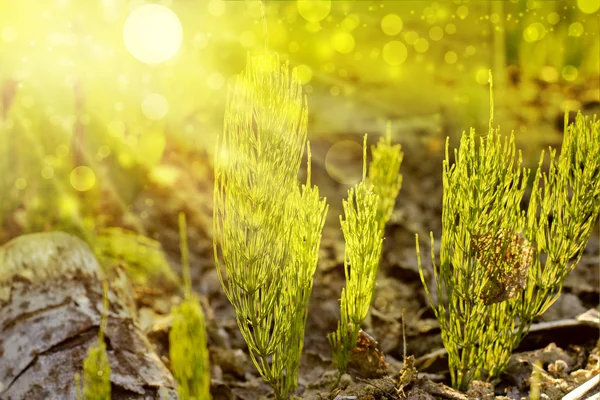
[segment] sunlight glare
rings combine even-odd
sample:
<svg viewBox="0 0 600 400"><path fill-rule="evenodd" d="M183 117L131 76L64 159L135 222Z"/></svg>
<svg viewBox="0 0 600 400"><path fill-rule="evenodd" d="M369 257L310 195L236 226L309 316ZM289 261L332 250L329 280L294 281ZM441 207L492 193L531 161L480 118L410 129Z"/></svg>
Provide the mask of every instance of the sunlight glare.
<svg viewBox="0 0 600 400"><path fill-rule="evenodd" d="M171 59L179 50L182 40L183 35L181 22L175 13L168 8L157 4L147 4L134 9L128 17L124 25L123 32L123 37L126 48L131 54L135 58L142 62L150 64L157 64Z"/></svg>

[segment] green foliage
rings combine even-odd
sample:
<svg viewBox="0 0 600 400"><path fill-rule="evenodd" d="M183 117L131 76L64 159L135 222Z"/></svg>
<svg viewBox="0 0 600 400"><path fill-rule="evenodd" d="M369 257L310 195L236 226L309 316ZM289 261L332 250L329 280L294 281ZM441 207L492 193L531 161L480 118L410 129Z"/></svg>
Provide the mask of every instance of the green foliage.
<svg viewBox="0 0 600 400"><path fill-rule="evenodd" d="M525 318L530 319L542 314L558 299L566 275L576 266L582 255L597 220L600 209L600 122L595 117L592 121L578 113L575 122L568 126L568 110L565 114L564 136L560 156L556 160L556 150L550 149L550 165L547 173L541 173L539 169L535 180L529 205L527 226L528 232L537 244L537 255L532 266L532 277L535 283L535 290L526 293L529 306L522 311ZM540 167L544 159L543 152L540 161Z"/></svg>
<svg viewBox="0 0 600 400"><path fill-rule="evenodd" d="M93 344L88 351L88 354L83 364L83 387L80 386L80 379L78 374L75 376L77 397L78 400L111 400L110 367L104 338L104 334L106 329L108 308L108 286L105 281L103 288L103 310L101 324L97 343Z"/></svg>
<svg viewBox="0 0 600 400"><path fill-rule="evenodd" d="M106 267L117 265L121 265L125 267L132 282L139 285L146 286L150 283L165 279L172 284L176 284L178 280L172 271L165 257L160 243L135 232L115 227L102 229L92 242L95 253L102 265Z"/></svg>
<svg viewBox="0 0 600 400"><path fill-rule="evenodd" d="M185 290L185 298L183 302L172 309L173 323L169 336L171 369L178 385L178 393L181 400L210 400L210 374L209 355L207 347L205 320L199 301L191 294L191 285L187 234L185 214L180 212L179 219L180 242Z"/></svg>
<svg viewBox="0 0 600 400"><path fill-rule="evenodd" d="M346 244L344 264L346 286L342 291L340 316L337 331L327 336L333 349L334 359L341 375L346 369L349 361L350 353L356 342L360 329L360 325L366 317L375 291L375 282L381 254L383 238L380 227L381 221L378 217L380 213L380 200L372 185L366 182L366 137L365 135L363 175L363 180L355 187L348 190L348 199L343 201L345 220L340 216L340 221Z"/></svg>
<svg viewBox="0 0 600 400"><path fill-rule="evenodd" d="M224 291L234 307L239 328L248 346L251 357L260 374L274 389L277 398L284 399L296 390L298 364L301 353L308 300L312 287L312 279L316 266L321 233L327 208L324 200L319 200L318 189L310 187L310 165L307 184L300 190L296 181L306 139L307 119L306 99L302 94L301 86L294 69L290 77L288 65L281 65L277 56L249 56L247 67L230 90L223 135L217 148L215 166L214 231L215 260ZM219 266L219 257L223 258L225 275Z"/></svg>
<svg viewBox="0 0 600 400"><path fill-rule="evenodd" d="M473 129L462 137L459 148L454 153L455 162L451 166L447 141L443 173L443 197L442 230L439 265L435 263L433 235L431 235L432 258L438 302L434 303L423 274L417 236L417 252L422 281L441 327L443 341L448 353L452 386L465 390L471 380L497 377L503 370L511 354L527 332L534 318L540 315L558 298L564 279L580 258L600 211L600 130L597 120L590 123L579 116L575 124L566 129L561 156L555 162L555 151L551 151L550 170L545 174L541 174L542 154L527 214L519 208L528 182L529 170L521 168L521 155L516 153L513 134L503 140L497 130L492 129L492 115L487 136L477 138ZM541 190L540 177L544 184Z"/></svg>
<svg viewBox="0 0 600 400"><path fill-rule="evenodd" d="M385 226L389 220L393 211L396 199L402 185L402 176L400 173L400 168L404 155L399 144L391 145L391 125L388 123L385 137L380 138L377 146L371 146L372 161L369 165L369 182L373 185L374 191L379 197L380 201L377 214L377 218L380 222L379 227L383 236L385 230Z"/></svg>

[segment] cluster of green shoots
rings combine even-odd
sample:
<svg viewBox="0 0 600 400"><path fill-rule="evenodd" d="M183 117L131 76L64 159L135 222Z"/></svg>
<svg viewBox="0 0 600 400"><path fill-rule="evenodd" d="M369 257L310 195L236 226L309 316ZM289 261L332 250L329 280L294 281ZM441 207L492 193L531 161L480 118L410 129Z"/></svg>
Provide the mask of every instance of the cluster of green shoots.
<svg viewBox="0 0 600 400"><path fill-rule="evenodd" d="M311 186L310 155L308 150L307 183L300 188L296 181L306 142L308 113L300 82L294 69L290 75L288 65L280 65L277 55L249 56L247 66L230 89L225 118L224 132L217 145L215 167L214 213L214 246L217 268L225 294L235 309L238 326L247 344L251 358L261 376L273 387L277 399L285 399L297 389L298 368L303 345L305 324L313 277L317 264L319 244L327 210L325 200L320 198L317 187Z"/></svg>
<svg viewBox="0 0 600 400"><path fill-rule="evenodd" d="M215 174L214 225L215 233L214 246L217 265L223 259L225 274L218 268L223 287L236 312L237 321L254 363L260 374L274 389L277 399L285 399L296 390L298 370L303 344L307 309L318 259L318 249L328 207L316 188L311 185L311 158L308 146L307 184L298 188L297 177L306 142L307 114L306 102L294 69L290 78L287 65L281 66L277 56L256 56L249 58L247 68L238 78L230 93L225 119L224 133L216 151ZM344 371L373 297L385 226L391 215L401 184L399 172L402 156L400 145L391 145L391 131L389 125L387 134L373 149L368 181L366 174L366 135L362 182L348 192L348 200L344 202L345 220L340 218L346 242L345 270L347 286L342 293L341 320L337 331L329 336L340 372Z"/></svg>
<svg viewBox="0 0 600 400"><path fill-rule="evenodd" d="M389 123L385 138L381 138L377 146L372 147L372 160L369 166L369 177L367 181L367 147L365 134L363 149L363 177L360 183L348 191L348 199L343 202L345 218L339 217L345 241L344 269L347 286L342 290L340 310L340 320L336 331L327 337L333 349L333 355L340 375L346 371L350 358L351 351L355 346L362 324L366 318L375 292L375 284L381 255L385 226L391 216L402 182L402 178L399 172L403 154L399 145L391 146L391 129Z"/></svg>
<svg viewBox="0 0 600 400"><path fill-rule="evenodd" d="M109 304L108 297L108 285L106 280L103 285L103 308L100 327L98 337L98 341L91 346L85 359L83 365L83 383L81 383L79 374L75 374L76 390L76 396L77 400L111 400L110 368L104 336L106 330L108 309Z"/></svg>
<svg viewBox="0 0 600 400"><path fill-rule="evenodd" d="M542 172L543 152L534 179L528 208L524 212L520 206L527 187L530 171L522 166L521 154L516 152L513 134L503 140L497 129L493 129L493 100L490 88L490 122L487 136L477 138L473 129L468 134L464 133L451 165L447 141L443 173L443 197L442 230L439 264L435 262L433 233L431 237L432 256L437 305L429 289L422 269L417 236L417 252L422 281L440 325L444 345L448 352L452 386L464 391L472 380L497 378L506 365L512 352L527 333L534 319L546 311L559 297L565 277L580 259L600 213L600 124L595 118L592 122L579 114L574 124L566 125L560 157L551 149L548 172Z"/></svg>
<svg viewBox="0 0 600 400"><path fill-rule="evenodd" d="M205 321L201 306L197 298L192 295L189 260L189 254L185 214L179 213L179 220L180 242L182 260L185 296L184 300L172 310L173 322L169 335L171 369L177 383L178 396L182 400L210 400L210 373L209 356L207 348Z"/></svg>

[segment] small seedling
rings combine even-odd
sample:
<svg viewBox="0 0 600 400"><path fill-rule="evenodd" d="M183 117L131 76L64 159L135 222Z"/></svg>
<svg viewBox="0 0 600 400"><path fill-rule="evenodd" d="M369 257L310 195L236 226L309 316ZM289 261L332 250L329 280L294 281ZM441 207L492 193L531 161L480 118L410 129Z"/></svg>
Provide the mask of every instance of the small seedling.
<svg viewBox="0 0 600 400"><path fill-rule="evenodd" d="M178 393L181 400L210 400L210 374L209 355L207 346L205 320L203 312L198 299L192 294L189 261L189 254L185 214L180 212L179 217L180 245L182 262L185 296L184 301L172 309L173 323L169 336L171 368L176 381Z"/></svg>
<svg viewBox="0 0 600 400"><path fill-rule="evenodd" d="M106 330L108 309L109 304L108 299L108 284L105 280L103 284L103 308L100 327L98 335L98 341L89 348L88 354L83 363L83 385L81 385L79 374L75 374L76 390L76 396L78 400L111 400L110 369L104 336Z"/></svg>

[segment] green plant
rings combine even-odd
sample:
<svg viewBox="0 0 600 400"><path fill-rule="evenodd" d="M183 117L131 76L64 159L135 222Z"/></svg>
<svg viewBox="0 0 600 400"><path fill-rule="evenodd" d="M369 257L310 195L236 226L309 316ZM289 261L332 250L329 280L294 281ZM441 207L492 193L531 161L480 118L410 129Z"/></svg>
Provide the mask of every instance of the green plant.
<svg viewBox="0 0 600 400"><path fill-rule="evenodd" d="M110 369L104 336L107 323L108 303L108 285L106 280L103 285L103 309L100 327L98 335L98 341L89 348L88 354L83 363L83 385L81 386L79 374L75 374L76 388L76 396L78 400L110 400L111 396Z"/></svg>
<svg viewBox="0 0 600 400"><path fill-rule="evenodd" d="M357 340L360 329L360 325L366 318L375 290L375 282L381 253L383 238L378 217L382 212L380 206L380 198L375 192L373 186L366 181L366 135L365 135L363 151L363 179L359 184L348 191L348 199L343 201L345 220L340 216L340 221L345 241L344 269L346 281L346 287L342 290L340 312L340 320L336 331L328 336L329 341L333 349L333 355L341 376L346 370L349 360L351 351Z"/></svg>
<svg viewBox="0 0 600 400"><path fill-rule="evenodd" d="M192 294L190 272L186 222L184 213L179 213L180 242L182 261L185 295L184 301L172 309L173 324L169 334L170 354L171 367L175 378L180 399L185 400L207 400L211 399L210 390L210 375L209 354L207 348L205 321L204 315L198 299Z"/></svg>
<svg viewBox="0 0 600 400"><path fill-rule="evenodd" d="M566 275L579 260L600 211L600 124L595 120L590 123L579 115L574 125L566 126L561 155L557 163L554 150L550 151L550 169L542 175L543 152L538 166L527 214L519 207L528 184L529 170L521 168L521 155L516 153L513 135L503 140L498 131L492 128L493 114L492 92L490 87L490 123L487 137L476 138L473 128L468 135L463 133L459 148L454 151L454 164L450 166L449 140L446 144L446 156L443 166L443 197L442 232L439 264L435 263L433 233L431 239L433 270L438 300L436 305L423 274L417 235L417 254L421 278L433 309L440 323L444 345L448 352L452 386L465 390L472 380L497 377L503 370L513 350L527 333L534 318L540 315L558 298ZM544 184L542 189L540 183L542 177Z"/></svg>
<svg viewBox="0 0 600 400"><path fill-rule="evenodd" d="M259 373L273 388L278 399L287 398L297 387L298 364L302 348L307 305L312 287L312 277L316 268L321 232L327 210L324 200L320 200L317 188L310 187L310 154L307 183L302 189L298 189L297 176L306 140L307 116L306 101L294 69L290 77L288 64L281 66L276 55L249 56L246 69L237 79L230 91L225 117L224 133L217 146L215 166L214 223L214 247L217 269L225 293L235 310L238 326L248 346L250 355ZM225 274L220 269L220 256L223 260Z"/></svg>
<svg viewBox="0 0 600 400"><path fill-rule="evenodd" d="M374 191L380 199L377 215L382 236L384 234L386 225L390 218L393 211L396 199L402 185L402 176L400 173L400 169L404 154L399 144L391 145L391 125L388 123L385 136L380 138L377 146L371 146L371 152L372 160L369 165L369 182L373 185Z"/></svg>

